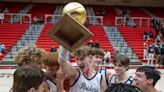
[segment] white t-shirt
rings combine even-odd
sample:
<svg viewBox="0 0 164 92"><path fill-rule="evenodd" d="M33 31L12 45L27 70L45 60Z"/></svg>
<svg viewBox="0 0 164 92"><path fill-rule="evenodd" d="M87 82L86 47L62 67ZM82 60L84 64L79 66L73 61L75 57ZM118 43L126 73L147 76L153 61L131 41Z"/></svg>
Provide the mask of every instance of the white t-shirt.
<svg viewBox="0 0 164 92"><path fill-rule="evenodd" d="M101 85L102 75L99 73L95 73L95 74L92 78L88 78L84 75L83 74L80 70L78 78L76 80L70 88L70 92L100 92Z"/></svg>
<svg viewBox="0 0 164 92"><path fill-rule="evenodd" d="M99 72L102 76L105 81L105 84L107 88L108 83L106 82L108 82L106 73L106 69L101 67L101 68Z"/></svg>
<svg viewBox="0 0 164 92"><path fill-rule="evenodd" d="M117 80L116 82L117 78L117 76L115 74L113 75L112 76L108 83L109 83L109 86L113 84L117 84ZM134 80L132 77L133 76L129 76L127 80L125 80L124 84L128 84L131 85Z"/></svg>
<svg viewBox="0 0 164 92"><path fill-rule="evenodd" d="M55 83L50 79L48 78L46 81L49 87L50 91L51 92L56 92L57 88Z"/></svg>

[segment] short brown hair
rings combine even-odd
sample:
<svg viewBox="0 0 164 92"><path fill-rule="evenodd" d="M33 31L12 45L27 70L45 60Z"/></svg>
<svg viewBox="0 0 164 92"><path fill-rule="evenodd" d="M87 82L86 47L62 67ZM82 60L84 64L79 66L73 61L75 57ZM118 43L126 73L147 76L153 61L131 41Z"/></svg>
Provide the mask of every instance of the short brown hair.
<svg viewBox="0 0 164 92"><path fill-rule="evenodd" d="M104 54L104 50L100 48L93 48L92 51L92 55L95 55L102 56L103 58Z"/></svg>
<svg viewBox="0 0 164 92"><path fill-rule="evenodd" d="M128 67L130 64L130 60L127 56L123 55L120 56L114 59L114 64L115 66L118 61L119 61L122 66Z"/></svg>
<svg viewBox="0 0 164 92"><path fill-rule="evenodd" d="M55 65L59 66L58 61L58 53L56 52L50 52L49 54L48 52L47 58L43 61L45 65L50 66L57 66Z"/></svg>
<svg viewBox="0 0 164 92"><path fill-rule="evenodd" d="M38 89L38 88L41 84L44 80L45 82L46 77L45 73L41 70L35 67L29 66L22 66L24 67L19 67L14 73L14 79L12 91L15 92L27 92L29 89L33 88Z"/></svg>
<svg viewBox="0 0 164 92"><path fill-rule="evenodd" d="M80 47L75 51L75 55L79 57L84 57L89 56L93 54L92 47L86 46L82 46Z"/></svg>

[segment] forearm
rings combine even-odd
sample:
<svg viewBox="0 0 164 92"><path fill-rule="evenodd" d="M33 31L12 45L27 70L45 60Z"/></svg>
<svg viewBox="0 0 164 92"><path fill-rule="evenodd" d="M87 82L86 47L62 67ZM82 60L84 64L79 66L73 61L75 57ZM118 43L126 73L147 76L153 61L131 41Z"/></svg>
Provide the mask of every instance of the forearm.
<svg viewBox="0 0 164 92"><path fill-rule="evenodd" d="M63 82L57 82L57 92L64 92Z"/></svg>
<svg viewBox="0 0 164 92"><path fill-rule="evenodd" d="M72 77L71 78L76 76L76 71L70 63L68 63L68 61L63 60L65 59L60 59L59 57L60 65L63 71L67 76L68 78Z"/></svg>
<svg viewBox="0 0 164 92"><path fill-rule="evenodd" d="M69 51L61 46L60 45L59 52L59 59L58 60L61 67L63 71L67 76L68 77L75 77L76 76L76 72L72 65L67 61L67 58Z"/></svg>

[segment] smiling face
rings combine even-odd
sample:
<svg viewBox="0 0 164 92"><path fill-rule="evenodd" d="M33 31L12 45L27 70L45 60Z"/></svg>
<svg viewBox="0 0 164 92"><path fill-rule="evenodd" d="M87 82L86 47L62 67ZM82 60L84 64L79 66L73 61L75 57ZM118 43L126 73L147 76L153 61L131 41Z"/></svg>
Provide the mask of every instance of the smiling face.
<svg viewBox="0 0 164 92"><path fill-rule="evenodd" d="M139 89L143 90L147 89L150 84L152 84L151 79L147 79L144 72L137 72L136 71L135 76L134 80L135 78L135 83L136 87L141 88Z"/></svg>
<svg viewBox="0 0 164 92"><path fill-rule="evenodd" d="M88 71L92 66L92 52L93 52L91 47L87 46L81 46L83 47L79 47L75 52L76 57L77 55L77 64L80 70L84 73Z"/></svg>
<svg viewBox="0 0 164 92"><path fill-rule="evenodd" d="M45 66L46 70L46 74L47 72L48 76L55 78L56 78L56 73L59 68L59 66L55 65L57 66L53 65L55 66Z"/></svg>
<svg viewBox="0 0 164 92"><path fill-rule="evenodd" d="M91 66L91 57L89 56L85 57L78 57L77 60L77 64L79 68L82 72L87 72Z"/></svg>
<svg viewBox="0 0 164 92"><path fill-rule="evenodd" d="M121 65L120 61L117 61L114 65L114 69L116 74L118 75L122 75L123 74L127 71L128 67L126 67L122 65Z"/></svg>
<svg viewBox="0 0 164 92"><path fill-rule="evenodd" d="M130 60L127 56L121 55L123 56L120 56L116 58L115 57L113 64L114 62L114 69L116 73L116 74L120 75L125 73L128 69L129 68Z"/></svg>
<svg viewBox="0 0 164 92"><path fill-rule="evenodd" d="M99 68L102 62L103 58L104 57L99 55L95 55L92 57L93 67L97 69L98 68Z"/></svg>

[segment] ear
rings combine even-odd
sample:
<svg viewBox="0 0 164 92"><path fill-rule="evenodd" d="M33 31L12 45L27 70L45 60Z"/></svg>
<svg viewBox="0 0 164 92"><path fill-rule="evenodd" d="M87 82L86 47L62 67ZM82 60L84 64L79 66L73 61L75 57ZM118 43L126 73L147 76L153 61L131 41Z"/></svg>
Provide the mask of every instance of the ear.
<svg viewBox="0 0 164 92"><path fill-rule="evenodd" d="M129 66L124 67L126 68L126 72L127 70L128 72Z"/></svg>
<svg viewBox="0 0 164 92"><path fill-rule="evenodd" d="M93 57L93 55L89 55L89 59L92 59Z"/></svg>
<svg viewBox="0 0 164 92"><path fill-rule="evenodd" d="M151 85L152 85L154 80L152 79L147 79L148 84Z"/></svg>
<svg viewBox="0 0 164 92"><path fill-rule="evenodd" d="M36 92L35 89L36 88L31 88L26 92Z"/></svg>

